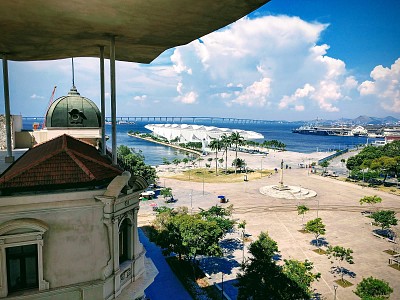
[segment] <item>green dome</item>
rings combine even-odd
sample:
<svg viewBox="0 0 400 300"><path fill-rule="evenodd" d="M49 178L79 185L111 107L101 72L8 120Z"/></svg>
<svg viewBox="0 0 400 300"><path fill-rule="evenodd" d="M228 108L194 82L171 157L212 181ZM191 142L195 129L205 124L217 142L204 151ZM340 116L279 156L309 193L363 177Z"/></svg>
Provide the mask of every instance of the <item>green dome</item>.
<svg viewBox="0 0 400 300"><path fill-rule="evenodd" d="M46 116L46 128L56 127L60 128L77 127L92 127L96 128L101 127L101 115L98 108L94 102L87 98L80 96L75 86L73 86L67 96L63 96L55 100L48 109Z"/></svg>

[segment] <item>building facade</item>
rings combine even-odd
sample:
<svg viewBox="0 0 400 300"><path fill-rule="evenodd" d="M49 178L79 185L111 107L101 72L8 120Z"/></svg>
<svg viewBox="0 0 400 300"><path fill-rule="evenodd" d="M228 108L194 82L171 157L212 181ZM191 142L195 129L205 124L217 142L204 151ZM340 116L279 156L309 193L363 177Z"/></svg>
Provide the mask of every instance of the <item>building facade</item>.
<svg viewBox="0 0 400 300"><path fill-rule="evenodd" d="M143 297L145 288L151 283L156 273L154 265L145 256L145 251L138 238L137 215L139 208L139 195L148 185L142 177L134 177L113 166L92 146L68 136L62 136L29 150L4 172L0 178L0 279L0 298L27 299L116 299L124 289L129 289L131 299ZM44 158L37 158L41 152Z"/></svg>

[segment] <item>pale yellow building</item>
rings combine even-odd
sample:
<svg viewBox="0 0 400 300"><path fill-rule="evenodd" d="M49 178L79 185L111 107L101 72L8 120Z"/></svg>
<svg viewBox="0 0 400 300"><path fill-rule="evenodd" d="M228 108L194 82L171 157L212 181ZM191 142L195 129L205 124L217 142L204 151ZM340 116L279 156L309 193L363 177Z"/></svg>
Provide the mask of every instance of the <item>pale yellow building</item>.
<svg viewBox="0 0 400 300"><path fill-rule="evenodd" d="M137 223L137 215L139 208L139 195L148 185L142 177L132 177L110 163L109 159L101 155L95 147L67 135L63 135L30 149L11 165L0 177L0 298L25 299L115 299L126 287L130 292L133 300L144 295L144 290L152 281L156 273L155 267L145 256L145 251L138 238Z"/></svg>

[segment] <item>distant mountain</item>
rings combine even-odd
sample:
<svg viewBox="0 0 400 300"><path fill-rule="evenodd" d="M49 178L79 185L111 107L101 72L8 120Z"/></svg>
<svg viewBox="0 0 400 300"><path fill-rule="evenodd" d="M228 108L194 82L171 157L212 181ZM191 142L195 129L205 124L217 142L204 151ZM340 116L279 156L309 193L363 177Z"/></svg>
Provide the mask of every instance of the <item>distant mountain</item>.
<svg viewBox="0 0 400 300"><path fill-rule="evenodd" d="M335 123L351 125L400 125L400 120L391 116L388 116L383 118L364 116L360 116L354 119L344 118L343 118L336 120L323 120L323 123Z"/></svg>
<svg viewBox="0 0 400 300"><path fill-rule="evenodd" d="M353 118L353 123L359 125L373 124L374 125L393 125L397 123L399 123L399 119L397 119L391 116L388 116L384 118L371 117L365 116L359 116L358 118L354 119Z"/></svg>

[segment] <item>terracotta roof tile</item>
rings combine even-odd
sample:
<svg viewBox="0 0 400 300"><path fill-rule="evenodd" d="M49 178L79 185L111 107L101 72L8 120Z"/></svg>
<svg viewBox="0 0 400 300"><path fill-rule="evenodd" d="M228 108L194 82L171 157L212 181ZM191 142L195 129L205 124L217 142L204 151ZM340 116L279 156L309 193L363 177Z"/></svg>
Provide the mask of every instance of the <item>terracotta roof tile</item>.
<svg viewBox="0 0 400 300"><path fill-rule="evenodd" d="M121 170L113 166L108 158L102 156L95 147L64 134L45 143L39 145L29 150L9 167L0 177L0 190L24 191L29 190L47 190L71 187L91 186L108 183L116 176L122 174Z"/></svg>

